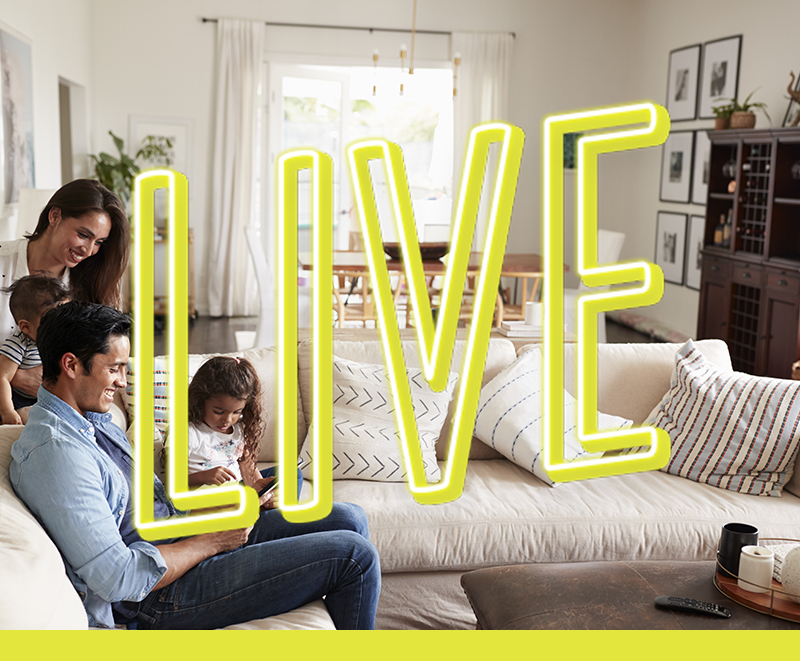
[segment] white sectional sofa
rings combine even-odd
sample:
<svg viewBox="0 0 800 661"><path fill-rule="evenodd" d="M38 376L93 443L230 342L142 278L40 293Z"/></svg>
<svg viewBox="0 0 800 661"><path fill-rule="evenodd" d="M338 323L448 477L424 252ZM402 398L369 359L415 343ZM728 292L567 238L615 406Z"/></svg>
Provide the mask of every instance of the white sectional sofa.
<svg viewBox="0 0 800 661"><path fill-rule="evenodd" d="M463 495L455 501L439 505L418 505L404 482L379 482L350 479L334 480L334 500L361 504L369 517L371 538L381 557L382 590L377 619L378 628L448 629L473 628L476 622L458 581L463 572L484 567L522 563L633 560L713 560L721 525L735 520L757 525L763 537L800 538L800 479L790 479L780 498L744 495L657 471L566 483L553 488L473 438ZM1 427L0 432L0 584L7 586L0 598L0 628L86 627L84 612L64 572L57 550L14 494L8 482L9 450L19 428ZM670 387L676 344L612 344L599 346L598 410L642 423ZM282 618L243 624L242 628L269 628L331 626L322 604L317 603ZM334 352L338 357L370 364L382 364L380 343L372 339L365 341L335 341ZM310 387L309 344L303 341L298 348L300 404L299 443L303 441L311 414L307 395ZM521 354L509 340L492 338L482 381L486 384ZM241 353L256 364L271 403L274 390L274 350L259 349ZM731 370L727 347L720 341L702 341L696 345L719 369ZM274 420L270 414L260 460L274 461ZM417 349L411 342L403 342L408 366L416 364ZM565 351L566 375L573 373L574 347L567 345ZM458 342L454 364L459 365L464 345ZM436 450L441 460L445 452L440 442ZM567 378L567 390L573 391L572 379Z"/></svg>

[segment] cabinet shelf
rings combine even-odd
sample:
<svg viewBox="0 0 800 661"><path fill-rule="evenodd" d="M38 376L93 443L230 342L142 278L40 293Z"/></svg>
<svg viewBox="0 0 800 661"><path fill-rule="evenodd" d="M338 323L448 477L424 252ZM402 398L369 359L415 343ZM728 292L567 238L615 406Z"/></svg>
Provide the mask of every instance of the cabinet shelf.
<svg viewBox="0 0 800 661"><path fill-rule="evenodd" d="M791 364L800 357L800 198L800 180L795 178L800 170L800 127L766 130L710 131L709 183L706 210L705 243L710 243L721 219L731 218L731 247L704 246L697 337L723 339L728 345L734 369L752 374L791 379Z"/></svg>

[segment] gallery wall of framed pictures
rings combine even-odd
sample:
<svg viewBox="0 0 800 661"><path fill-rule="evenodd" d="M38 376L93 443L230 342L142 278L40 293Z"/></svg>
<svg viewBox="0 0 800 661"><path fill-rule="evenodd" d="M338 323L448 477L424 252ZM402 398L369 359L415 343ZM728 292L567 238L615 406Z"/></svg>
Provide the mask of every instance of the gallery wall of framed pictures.
<svg viewBox="0 0 800 661"><path fill-rule="evenodd" d="M667 108L672 122L714 118L712 107L737 96L738 90L742 35L736 35L699 44L684 47L670 51L666 110Z"/></svg>
<svg viewBox="0 0 800 661"><path fill-rule="evenodd" d="M713 107L726 103L738 93L742 35L735 35L673 49L669 54L666 108L674 127L682 122L714 118ZM662 147L662 157L659 201L668 203L705 205L708 191L710 144L707 132L708 129L673 129ZM700 289L701 262L705 224L705 215L659 211L656 220L656 240L655 261L664 271L665 281L697 290Z"/></svg>

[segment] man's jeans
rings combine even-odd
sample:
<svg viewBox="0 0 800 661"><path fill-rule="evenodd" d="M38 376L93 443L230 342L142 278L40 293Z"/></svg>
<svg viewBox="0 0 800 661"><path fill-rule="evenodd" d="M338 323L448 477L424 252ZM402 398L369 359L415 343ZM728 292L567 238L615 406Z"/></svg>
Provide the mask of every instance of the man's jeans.
<svg viewBox="0 0 800 661"><path fill-rule="evenodd" d="M167 629L212 629L284 613L325 596L325 604L337 629L372 629L380 590L380 569L377 551L370 543L366 516L360 506L344 503L334 503L332 513L326 518L311 523L287 523L278 509L262 511L245 546L205 560L168 586L152 592L142 601L138 616L140 628Z"/></svg>

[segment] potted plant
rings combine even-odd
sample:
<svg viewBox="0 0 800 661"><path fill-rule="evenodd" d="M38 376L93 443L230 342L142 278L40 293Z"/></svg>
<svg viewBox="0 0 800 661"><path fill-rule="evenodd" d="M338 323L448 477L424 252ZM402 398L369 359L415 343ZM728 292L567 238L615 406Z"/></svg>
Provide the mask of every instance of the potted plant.
<svg viewBox="0 0 800 661"><path fill-rule="evenodd" d="M723 105L712 107L712 111L716 117L715 122L715 130L727 129L729 126L731 116L734 111L734 103L728 103Z"/></svg>
<svg viewBox="0 0 800 661"><path fill-rule="evenodd" d="M89 155L94 164L95 177L106 187L119 196L125 205L126 209L130 210L130 196L134 178L141 170L135 160L142 159L152 164L168 167L172 164L172 141L169 137L148 135L142 142L142 146L133 158L124 153L124 144L123 140L109 131L119 153L118 158L102 151L99 155Z"/></svg>
<svg viewBox="0 0 800 661"><path fill-rule="evenodd" d="M741 104L735 99L730 99L734 107L730 120L730 124L731 128L754 128L756 121L756 116L752 109L760 109L771 123L771 119L766 109L766 104L762 102L755 102L751 103L750 100L755 92L760 88L755 89L746 98Z"/></svg>

